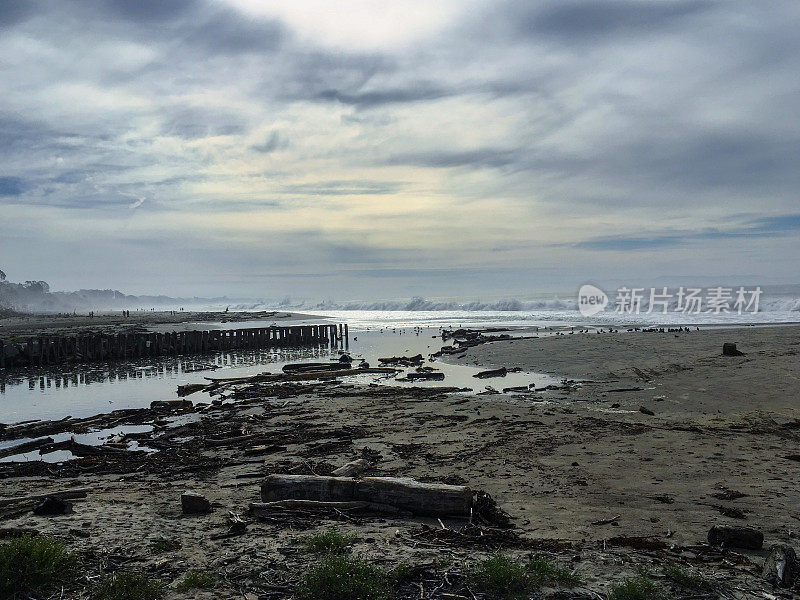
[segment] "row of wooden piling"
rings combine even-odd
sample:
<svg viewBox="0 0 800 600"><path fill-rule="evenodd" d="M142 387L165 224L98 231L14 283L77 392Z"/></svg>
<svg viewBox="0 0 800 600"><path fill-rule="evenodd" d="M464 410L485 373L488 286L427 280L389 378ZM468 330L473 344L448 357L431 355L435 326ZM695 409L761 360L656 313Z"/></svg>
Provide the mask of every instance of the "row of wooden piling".
<svg viewBox="0 0 800 600"><path fill-rule="evenodd" d="M135 359L149 357L203 353L239 349L258 349L267 348L347 345L349 336L347 324L325 324L227 330L191 331L160 333L125 333L111 334L91 333L73 336L47 336L31 337L25 342L9 344L0 339L0 368L55 365L67 362L81 362Z"/></svg>

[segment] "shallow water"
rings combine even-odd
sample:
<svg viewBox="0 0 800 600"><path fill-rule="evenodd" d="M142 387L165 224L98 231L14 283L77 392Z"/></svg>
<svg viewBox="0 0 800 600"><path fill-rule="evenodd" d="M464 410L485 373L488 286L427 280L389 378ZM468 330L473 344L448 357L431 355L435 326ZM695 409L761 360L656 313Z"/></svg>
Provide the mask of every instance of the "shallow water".
<svg viewBox="0 0 800 600"><path fill-rule="evenodd" d="M57 419L69 416L79 418L120 409L148 407L153 400L175 399L178 385L203 382L203 377L230 377L247 376L267 372L279 372L284 365L293 362L324 361L337 358L337 349L322 348L306 348L220 352L213 354L153 359L137 362L93 363L71 366L65 370L53 369L8 373L0 382L0 422L10 423L33 419ZM379 366L378 357L424 355L427 364L444 372L445 380L438 381L406 383L378 375L349 376L346 381L389 385L450 386L468 388L481 392L488 384L498 389L534 384L537 388L556 382L551 376L532 373L509 373L506 377L481 380L472 376L481 369L474 366L448 364L440 361L430 362L426 357L442 348L441 329L437 327L401 327L352 324L350 329L349 354L355 359L365 359L372 366ZM225 327L260 327L256 321L243 324L226 322ZM194 401L208 400L208 396L199 393L191 397Z"/></svg>

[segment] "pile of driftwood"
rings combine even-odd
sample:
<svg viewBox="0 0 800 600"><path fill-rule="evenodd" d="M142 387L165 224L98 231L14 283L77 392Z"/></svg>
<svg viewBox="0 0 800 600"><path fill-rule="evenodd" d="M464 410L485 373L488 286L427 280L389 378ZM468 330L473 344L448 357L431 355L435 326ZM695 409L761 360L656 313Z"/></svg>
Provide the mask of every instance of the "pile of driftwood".
<svg viewBox="0 0 800 600"><path fill-rule="evenodd" d="M378 358L378 362L383 365L403 366L404 367L419 366L423 364L424 360L422 354L418 354L410 357L402 356L388 357Z"/></svg>
<svg viewBox="0 0 800 600"><path fill-rule="evenodd" d="M351 368L349 363L332 362L330 363L300 363L296 365L285 365L283 373L264 373L252 376L244 377L215 378L204 377L210 383L202 384L189 384L178 386L178 395L182 397L201 391L208 392L220 392L230 387L240 384L265 383L284 383L316 380L335 379L343 376L373 374L392 375L398 373L397 369L384 367L380 368L361 367Z"/></svg>
<svg viewBox="0 0 800 600"><path fill-rule="evenodd" d="M437 352L431 355L435 357L446 355L458 354L472 347L495 341L499 341L513 339L525 339L525 337L513 337L507 334L494 335L485 335L484 331L468 330L459 330L446 335L447 331L443 333L443 340L452 339L453 343L449 346L444 346Z"/></svg>

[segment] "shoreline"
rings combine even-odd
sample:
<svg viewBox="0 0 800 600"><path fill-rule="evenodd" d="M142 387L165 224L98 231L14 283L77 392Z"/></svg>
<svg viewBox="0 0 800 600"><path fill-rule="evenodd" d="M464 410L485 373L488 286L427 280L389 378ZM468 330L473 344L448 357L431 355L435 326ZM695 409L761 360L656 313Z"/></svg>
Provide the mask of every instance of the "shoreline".
<svg viewBox="0 0 800 600"><path fill-rule="evenodd" d="M731 599L776 592L757 574L771 543L797 544L800 513L785 502L800 495L800 464L788 458L800 441L800 402L796 390L800 375L800 327L742 328L671 333L574 334L489 342L467 349L457 363L484 367L517 366L581 381L523 394L456 394L440 389L348 385L347 380L276 385L247 384L212 398L191 397L193 407L177 404L135 412L134 422L155 424L153 434L137 434L138 443L162 450L154 454L106 452L55 466L16 471L0 462L4 497L89 487L87 499L75 501L74 514L50 518L23 514L3 521L3 526L32 528L64 538L76 550L119 547L147 572L167 582L177 582L187 568L223 570L256 596L266 593L254 571L270 573L282 586L282 597L290 596L295 575L314 561L297 549L303 536L333 528L356 536L355 552L387 567L403 562L436 570L434 558L447 555L456 573L498 549L518 558L532 551L575 568L583 578L586 597L607 593L608 583L633 574L639 565L656 572L666 563L699 570ZM370 464L364 474L464 485L487 492L513 519L513 528L503 537L490 527L480 530L488 545L470 537L462 521L419 518L291 514L264 520L247 515L248 504L259 500L258 486L268 473L325 474L359 457ZM709 528L718 524L751 526L765 533L765 551L716 550L703 543ZM181 518L180 493L186 489L200 492L216 507L209 515ZM230 539L212 538L225 530L228 510L247 521L247 532ZM181 546L165 554L151 549L162 537L177 540ZM722 341L736 342L744 357L721 357ZM210 597L241 598L238 589L222 585ZM261 455L239 435L268 440ZM171 586L168 598L194 598ZM502 387L502 377L478 382Z"/></svg>
<svg viewBox="0 0 800 600"><path fill-rule="evenodd" d="M110 334L143 331L155 332L174 331L188 331L198 328L191 325L268 320L274 320L283 323L310 320L325 320L322 316L286 311L231 312L217 311L131 311L129 316L123 316L122 311L98 313L93 316L85 315L38 313L16 314L10 317L0 318L0 339L14 340L43 335L77 335L88 332Z"/></svg>

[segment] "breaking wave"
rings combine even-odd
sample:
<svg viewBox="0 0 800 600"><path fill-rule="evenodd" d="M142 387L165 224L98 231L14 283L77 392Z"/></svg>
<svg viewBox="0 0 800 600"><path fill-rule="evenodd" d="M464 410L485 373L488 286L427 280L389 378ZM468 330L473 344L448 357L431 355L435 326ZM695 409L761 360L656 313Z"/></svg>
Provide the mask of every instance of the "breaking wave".
<svg viewBox="0 0 800 600"><path fill-rule="evenodd" d="M277 308L286 310L349 311L403 311L407 312L456 311L528 312L551 311L578 311L577 298L563 298L556 296L548 299L524 300L511 298L488 302L477 300L463 301L445 300L436 300L419 297L403 300L335 302L331 301L313 302L285 299L278 303L270 302L240 305L231 308L247 310ZM759 303L758 312L800 312L800 296L781 296L769 297L762 296ZM678 301L674 299L669 302L669 310L675 310ZM644 298L641 305L644 311L649 307L648 298ZM613 310L614 296L609 294L611 305L608 310Z"/></svg>

